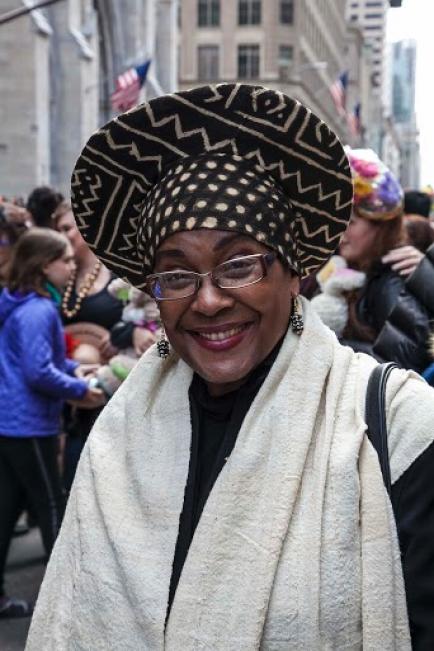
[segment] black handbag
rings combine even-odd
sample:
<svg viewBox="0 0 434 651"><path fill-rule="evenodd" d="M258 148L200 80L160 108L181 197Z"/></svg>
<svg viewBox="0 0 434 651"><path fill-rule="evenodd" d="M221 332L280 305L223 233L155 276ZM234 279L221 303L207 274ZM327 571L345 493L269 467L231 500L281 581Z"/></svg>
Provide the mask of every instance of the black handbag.
<svg viewBox="0 0 434 651"><path fill-rule="evenodd" d="M365 418L367 425L367 434L378 455L384 483L390 497L391 494L391 478L389 458L386 414L385 405L386 386L389 375L394 368L398 368L397 364L391 363L377 365L372 372L368 381L366 396Z"/></svg>

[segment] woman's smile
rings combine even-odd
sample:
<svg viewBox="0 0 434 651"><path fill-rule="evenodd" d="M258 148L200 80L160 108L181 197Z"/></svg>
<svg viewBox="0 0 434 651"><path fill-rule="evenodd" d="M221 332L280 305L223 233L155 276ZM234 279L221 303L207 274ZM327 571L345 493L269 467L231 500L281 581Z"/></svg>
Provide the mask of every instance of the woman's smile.
<svg viewBox="0 0 434 651"><path fill-rule="evenodd" d="M222 352L233 348L239 345L254 328L254 322L250 322L226 324L188 330L187 333L202 347L208 350L216 352Z"/></svg>

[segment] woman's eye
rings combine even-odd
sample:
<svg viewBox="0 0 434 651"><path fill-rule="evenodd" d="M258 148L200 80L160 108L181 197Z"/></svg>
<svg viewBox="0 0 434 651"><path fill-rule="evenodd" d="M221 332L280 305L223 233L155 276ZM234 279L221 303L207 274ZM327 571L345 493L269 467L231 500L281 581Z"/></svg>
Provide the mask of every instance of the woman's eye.
<svg viewBox="0 0 434 651"><path fill-rule="evenodd" d="M238 259L237 259L230 261L229 266L232 268L243 268L252 264L252 260Z"/></svg>
<svg viewBox="0 0 434 651"><path fill-rule="evenodd" d="M172 273L166 273L163 278L163 284L166 284L166 286L181 286L192 282L192 278L190 274L183 272L174 272Z"/></svg>
<svg viewBox="0 0 434 651"><path fill-rule="evenodd" d="M255 267L257 263L257 259L253 260L235 260L228 263L222 271L225 276L229 275L234 276L241 276L250 273Z"/></svg>
<svg viewBox="0 0 434 651"><path fill-rule="evenodd" d="M246 269L250 268L256 264L257 262L257 258L241 258L239 259L234 259L228 262L227 264L228 268L235 269Z"/></svg>

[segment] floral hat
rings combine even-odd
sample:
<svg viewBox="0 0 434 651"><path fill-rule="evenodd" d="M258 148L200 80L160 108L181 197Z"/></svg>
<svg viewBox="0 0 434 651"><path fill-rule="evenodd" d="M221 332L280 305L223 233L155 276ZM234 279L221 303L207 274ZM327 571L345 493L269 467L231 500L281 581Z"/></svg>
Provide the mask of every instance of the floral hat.
<svg viewBox="0 0 434 651"><path fill-rule="evenodd" d="M402 214L404 194L401 185L385 164L381 161L372 149L352 149L348 148L346 152L349 159L353 177L354 193L354 209L357 214L367 219L378 221L385 221L393 219Z"/></svg>

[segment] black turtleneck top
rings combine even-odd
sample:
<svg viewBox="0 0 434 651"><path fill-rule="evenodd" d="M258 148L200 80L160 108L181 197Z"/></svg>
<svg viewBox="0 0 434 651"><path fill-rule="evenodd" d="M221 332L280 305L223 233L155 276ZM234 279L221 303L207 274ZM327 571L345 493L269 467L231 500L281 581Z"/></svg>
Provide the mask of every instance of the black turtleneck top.
<svg viewBox="0 0 434 651"><path fill-rule="evenodd" d="M195 373L189 392L190 409L192 422L192 437L189 470L175 551L169 596L169 612L171 607L183 566L196 528L205 504L216 480L233 449L244 418L264 381L280 349L281 341L270 354L248 377L245 383L237 390L218 397L210 396L205 382Z"/></svg>

